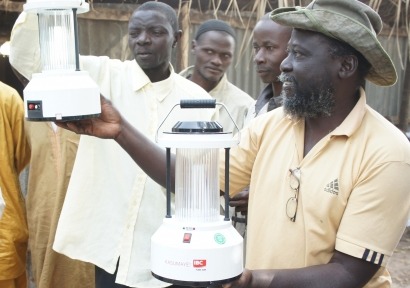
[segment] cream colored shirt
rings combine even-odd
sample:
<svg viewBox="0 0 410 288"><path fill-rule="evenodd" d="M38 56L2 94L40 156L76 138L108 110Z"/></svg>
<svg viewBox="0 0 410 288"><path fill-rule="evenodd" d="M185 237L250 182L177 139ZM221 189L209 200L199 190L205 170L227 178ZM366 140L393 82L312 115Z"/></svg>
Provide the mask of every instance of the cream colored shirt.
<svg viewBox="0 0 410 288"><path fill-rule="evenodd" d="M52 248L59 218L64 201L76 154L80 136L70 131L58 127L52 122L25 121L25 130L31 149L30 167L27 188L26 206L29 238L31 269L35 284L37 288L47 287L70 288L74 287L89 288L95 288L95 279L94 265L72 259L54 251Z"/></svg>
<svg viewBox="0 0 410 288"><path fill-rule="evenodd" d="M150 237L161 225L166 213L165 190L148 177L134 162L128 154L113 140L104 140L87 136L81 136L76 159L57 229L53 249L71 258L92 263L113 274L119 257L120 259L116 282L131 287L163 287L171 285L152 278L150 267ZM199 86L177 74L170 68L170 77L160 82L152 83L135 61L120 61L104 57L82 56L80 60L82 70L88 71L90 75L99 86L102 95L110 99L114 105L130 123L153 141L159 125L174 105L181 99L211 99L208 93ZM17 20L11 36L12 48L10 60L12 64L21 74L30 80L32 73L39 71L38 25L36 15L22 13ZM215 109L184 109L176 108L162 128L167 129L179 120L210 120L215 114Z"/></svg>
<svg viewBox="0 0 410 288"><path fill-rule="evenodd" d="M225 110L223 106L218 106L217 108L219 112L218 119L216 119L223 127L224 131L229 132L233 131L235 133L239 132L235 129L235 124L231 121L234 120L240 131L244 127L245 119L248 113L248 108L255 104L255 100L245 92L240 89L228 81L226 74L224 75L216 87L208 92L216 101L225 105L229 113ZM186 78L193 73L194 66L191 66L186 69L180 72L179 74ZM228 116L231 115L232 119Z"/></svg>
<svg viewBox="0 0 410 288"><path fill-rule="evenodd" d="M367 105L364 91L362 91L361 98L346 119L334 130L317 143L307 155L303 158L304 120L295 123L285 116L281 108L257 117L242 131L240 144L231 151L230 186L233 195L250 183L246 263L248 269L290 269L325 264L330 260L335 249L340 252L378 264L381 268L365 287L390 287L391 280L386 268L387 263L403 233L410 212L410 145L404 134ZM290 169L301 168L299 199L296 222L291 222L286 213L286 202L295 194L290 187ZM222 172L220 187L224 187Z"/></svg>
<svg viewBox="0 0 410 288"><path fill-rule="evenodd" d="M148 177L134 162L131 158L115 141L83 136L81 139L71 179L57 230L54 249L70 257L95 264L110 273L114 273L118 257L120 259L116 282L131 287L162 287L170 285L152 278L150 268L150 238L161 224L166 213L166 199L165 190ZM179 100L193 98L202 99L210 97L202 88L171 71L171 76L164 81L152 83L135 61L127 61L111 60L106 57L89 57L81 57L84 70L88 71L100 86L102 94L110 99L114 105L130 123L149 138L154 140L157 129L163 119ZM179 120L210 119L214 109L177 109L168 119L165 126L170 127Z"/></svg>

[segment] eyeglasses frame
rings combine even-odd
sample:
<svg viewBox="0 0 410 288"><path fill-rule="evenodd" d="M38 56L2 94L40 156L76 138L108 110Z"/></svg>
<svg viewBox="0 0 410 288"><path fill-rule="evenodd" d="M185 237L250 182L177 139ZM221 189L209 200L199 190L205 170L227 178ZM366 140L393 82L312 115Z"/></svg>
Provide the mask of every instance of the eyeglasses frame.
<svg viewBox="0 0 410 288"><path fill-rule="evenodd" d="M290 187L294 192L295 194L288 199L286 205L286 214L289 219L293 222L295 222L298 208L298 201L300 186L300 168L298 167L294 169L289 169L290 175L290 179L289 183ZM295 206L294 213L292 212L290 216L288 212L288 207L291 200L296 202ZM292 176L296 181L296 186L292 185ZM298 175L295 173L298 172Z"/></svg>

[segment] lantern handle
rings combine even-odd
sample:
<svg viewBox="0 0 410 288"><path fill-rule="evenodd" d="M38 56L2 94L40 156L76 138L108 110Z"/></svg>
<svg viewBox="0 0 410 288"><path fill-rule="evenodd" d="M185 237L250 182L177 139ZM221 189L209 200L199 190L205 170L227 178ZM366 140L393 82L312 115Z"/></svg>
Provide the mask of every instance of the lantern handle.
<svg viewBox="0 0 410 288"><path fill-rule="evenodd" d="M228 114L228 115L235 126L236 129L238 133L238 137L240 133L240 130L235 121L231 115L229 111L226 106L222 103L218 102L216 102L216 104L222 106ZM234 132L233 130L232 132Z"/></svg>
<svg viewBox="0 0 410 288"><path fill-rule="evenodd" d="M180 102L180 107L183 108L215 108L216 106L216 99L181 99Z"/></svg>
<svg viewBox="0 0 410 288"><path fill-rule="evenodd" d="M218 102L216 102L216 99L181 99L179 104L175 104L163 120L159 126L156 133L155 137L155 141L158 142L158 134L160 129L163 125L166 120L172 112L173 111L175 107L180 106L182 110L183 109L190 108L215 108L217 104L218 105L222 106L228 114L232 122L233 122L238 133L238 138L239 140L239 136L240 130L230 113L226 106L222 103Z"/></svg>

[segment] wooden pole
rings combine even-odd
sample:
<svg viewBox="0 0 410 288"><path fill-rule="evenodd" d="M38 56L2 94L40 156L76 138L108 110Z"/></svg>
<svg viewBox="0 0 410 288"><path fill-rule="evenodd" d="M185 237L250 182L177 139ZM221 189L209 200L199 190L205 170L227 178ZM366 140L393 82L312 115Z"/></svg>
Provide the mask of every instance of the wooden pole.
<svg viewBox="0 0 410 288"><path fill-rule="evenodd" d="M190 36L189 13L189 6L187 2L182 4L179 14L180 24L180 28L182 31L182 36L178 45L177 57L176 62L176 72L179 72L187 67L188 67L188 56L190 44L189 41Z"/></svg>

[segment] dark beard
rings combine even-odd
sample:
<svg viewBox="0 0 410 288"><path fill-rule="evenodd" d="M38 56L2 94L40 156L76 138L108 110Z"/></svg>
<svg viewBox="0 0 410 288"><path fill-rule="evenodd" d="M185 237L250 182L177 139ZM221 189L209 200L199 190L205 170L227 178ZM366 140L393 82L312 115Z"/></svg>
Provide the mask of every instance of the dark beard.
<svg viewBox="0 0 410 288"><path fill-rule="evenodd" d="M281 95L283 98L283 106L285 113L293 119L297 120L303 118L310 118L327 117L331 116L335 105L334 92L334 88L329 80L325 78L322 85L310 84L303 88L300 87L294 77L285 75L282 73L278 78L283 82L291 82L292 86L282 90Z"/></svg>

